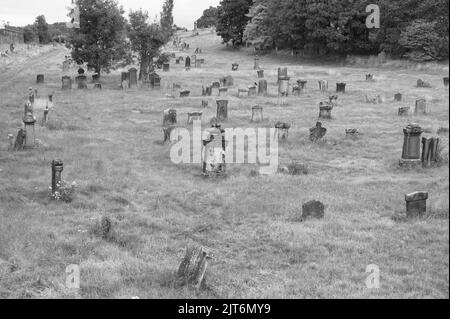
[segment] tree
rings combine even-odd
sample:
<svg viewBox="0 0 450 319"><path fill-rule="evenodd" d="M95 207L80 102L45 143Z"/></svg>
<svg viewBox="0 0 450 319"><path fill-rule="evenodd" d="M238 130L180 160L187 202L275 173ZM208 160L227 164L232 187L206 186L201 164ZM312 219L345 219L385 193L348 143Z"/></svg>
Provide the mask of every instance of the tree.
<svg viewBox="0 0 450 319"><path fill-rule="evenodd" d="M96 73L100 74L102 70L108 71L113 64L126 56L126 44L125 40L126 34L126 22L123 16L124 12L123 8L119 8L116 0L76 0L80 10L80 29L73 29L69 41L72 52L72 58L79 63L86 62L89 68L94 69Z"/></svg>
<svg viewBox="0 0 450 319"><path fill-rule="evenodd" d="M242 44L244 31L248 21L249 21L249 17L247 15L252 4L253 0L222 0L219 7L218 12L218 20L216 28L217 34L222 37L223 41L227 43L231 41L233 45Z"/></svg>
<svg viewBox="0 0 450 319"><path fill-rule="evenodd" d="M40 45L41 44L46 44L50 41L50 37L48 31L48 25L47 23L44 15L39 15L41 16L36 17L35 24L36 33L38 37Z"/></svg>
<svg viewBox="0 0 450 319"><path fill-rule="evenodd" d="M166 35L164 33L160 24L156 23L149 23L149 14L145 11L140 10L136 11L130 11L129 18L128 35L131 45L132 50L139 54L140 66L140 74L145 77L148 73L149 68L153 60L153 58L159 55L160 49L164 44Z"/></svg>
<svg viewBox="0 0 450 319"><path fill-rule="evenodd" d="M436 28L437 22L427 22L423 20L418 20L411 23L401 34L399 44L403 46L406 50L405 57L418 62L437 60L441 60L445 55L448 56L448 45L442 46L442 39L439 35Z"/></svg>
<svg viewBox="0 0 450 319"><path fill-rule="evenodd" d="M174 20L173 16L174 0L165 0L161 14L161 27L164 34L164 38L165 42L167 42L173 34L173 24Z"/></svg>
<svg viewBox="0 0 450 319"><path fill-rule="evenodd" d="M203 15L197 21L197 27L200 28L207 28L214 27L217 25L218 15L218 9L219 8L210 6L208 9L204 10Z"/></svg>

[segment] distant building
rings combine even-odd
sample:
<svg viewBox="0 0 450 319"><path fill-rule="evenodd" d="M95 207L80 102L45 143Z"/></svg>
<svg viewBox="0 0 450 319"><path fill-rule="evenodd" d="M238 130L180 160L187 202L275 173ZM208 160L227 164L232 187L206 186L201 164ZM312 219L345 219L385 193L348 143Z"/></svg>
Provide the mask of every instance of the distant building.
<svg viewBox="0 0 450 319"><path fill-rule="evenodd" d="M22 30L22 29L5 25L4 27L0 28L0 44L23 43L24 43L24 34Z"/></svg>

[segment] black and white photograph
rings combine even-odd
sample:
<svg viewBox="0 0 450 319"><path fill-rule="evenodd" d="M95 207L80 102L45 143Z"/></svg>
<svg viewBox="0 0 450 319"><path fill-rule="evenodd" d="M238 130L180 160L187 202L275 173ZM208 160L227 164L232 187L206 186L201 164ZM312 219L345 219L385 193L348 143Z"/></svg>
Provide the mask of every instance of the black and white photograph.
<svg viewBox="0 0 450 319"><path fill-rule="evenodd" d="M449 299L449 0L0 0L0 300L172 300L164 309L165 318L275 318L284 304L308 300Z"/></svg>

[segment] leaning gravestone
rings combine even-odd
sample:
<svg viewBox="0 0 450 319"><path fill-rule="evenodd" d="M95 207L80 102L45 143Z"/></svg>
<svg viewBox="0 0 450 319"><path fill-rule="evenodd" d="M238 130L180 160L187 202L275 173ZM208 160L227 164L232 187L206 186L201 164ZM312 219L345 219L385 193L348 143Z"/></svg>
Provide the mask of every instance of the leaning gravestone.
<svg viewBox="0 0 450 319"><path fill-rule="evenodd" d="M428 198L429 197L428 192L416 192L406 195L405 194L406 208L406 213L408 218L424 217L422 216L427 212L427 207L426 202Z"/></svg>
<svg viewBox="0 0 450 319"><path fill-rule="evenodd" d="M321 139L326 135L327 131L327 129L322 127L322 123L321 122L317 122L316 125L316 127L310 129L310 141L315 142L319 141Z"/></svg>
<svg viewBox="0 0 450 319"><path fill-rule="evenodd" d="M39 84L43 84L44 82L44 75L42 74L38 74L37 76L36 83Z"/></svg>
<svg viewBox="0 0 450 319"><path fill-rule="evenodd" d="M301 221L304 221L311 218L318 219L323 219L325 215L325 206L321 202L312 200L302 205L302 212Z"/></svg>
<svg viewBox="0 0 450 319"><path fill-rule="evenodd" d="M401 167L415 167L421 164L421 135L423 132L422 128L416 124L409 124L404 130L404 142L403 146L402 157L399 163Z"/></svg>
<svg viewBox="0 0 450 319"><path fill-rule="evenodd" d="M138 85L137 70L136 68L130 68L128 74L129 72L129 88L137 88Z"/></svg>
<svg viewBox="0 0 450 319"><path fill-rule="evenodd" d="M149 76L149 81L152 88L157 88L161 86L161 78L156 72L152 72Z"/></svg>
<svg viewBox="0 0 450 319"><path fill-rule="evenodd" d="M400 93L398 93L394 95L394 101L397 102L401 102L402 100L402 94Z"/></svg>

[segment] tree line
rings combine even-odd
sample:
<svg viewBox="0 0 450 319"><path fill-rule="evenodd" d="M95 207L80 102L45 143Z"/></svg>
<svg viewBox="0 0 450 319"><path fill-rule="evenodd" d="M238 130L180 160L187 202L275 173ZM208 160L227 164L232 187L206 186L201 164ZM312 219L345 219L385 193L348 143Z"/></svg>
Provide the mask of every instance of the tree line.
<svg viewBox="0 0 450 319"><path fill-rule="evenodd" d="M209 8L197 22L200 27L215 27L218 35L222 37L224 43L253 45L260 50L287 49L316 56L358 54L377 54L383 52L395 58L407 58L417 61L443 60L449 57L449 0L380 0L375 2L370 0L223 0L217 8ZM365 25L368 14L365 9L372 2L380 7L380 28L370 29Z"/></svg>

